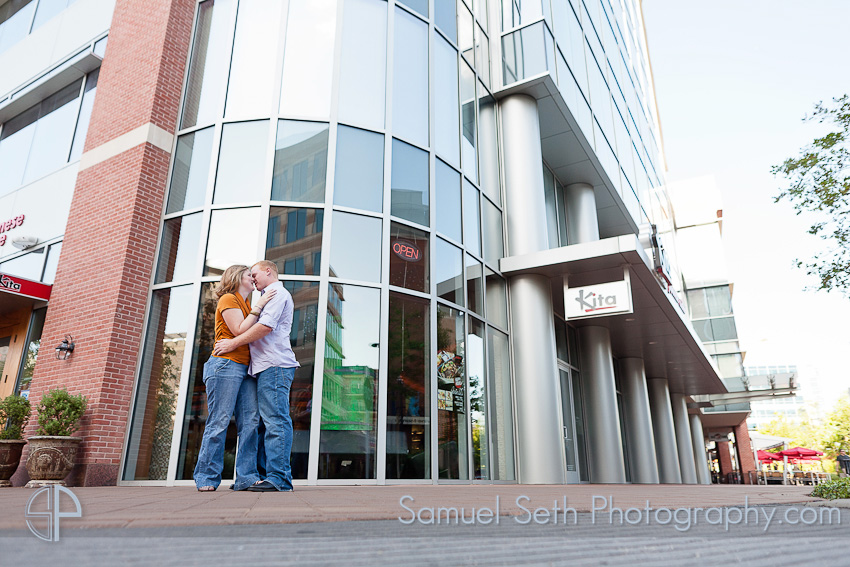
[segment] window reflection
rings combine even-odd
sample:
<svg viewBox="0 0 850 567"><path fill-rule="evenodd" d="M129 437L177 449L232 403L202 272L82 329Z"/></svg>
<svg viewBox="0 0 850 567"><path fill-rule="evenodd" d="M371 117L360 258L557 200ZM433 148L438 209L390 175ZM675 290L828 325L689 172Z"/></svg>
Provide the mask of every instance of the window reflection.
<svg viewBox="0 0 850 567"><path fill-rule="evenodd" d="M429 109L428 98L428 25L405 11L397 8L395 22L393 88L393 132L397 135L423 146L427 146L429 141L428 130Z"/></svg>
<svg viewBox="0 0 850 567"><path fill-rule="evenodd" d="M322 398L322 415L319 466L319 478L376 478L378 376L380 345L380 290L340 284L330 284L329 288Z"/></svg>
<svg viewBox="0 0 850 567"><path fill-rule="evenodd" d="M490 429L492 453L492 480L515 480L515 460L512 403L512 393L510 375L510 360L508 336L492 328L488 328L488 381L487 386L491 403L490 415L492 416Z"/></svg>
<svg viewBox="0 0 850 567"><path fill-rule="evenodd" d="M252 0L239 3L229 81L227 91L226 116L231 117L250 115L267 116L270 109L273 88L274 66L277 56L281 3L277 0Z"/></svg>
<svg viewBox="0 0 850 567"><path fill-rule="evenodd" d="M486 86L490 87L490 61L489 40L482 30L481 26L476 26L475 61L475 67L479 75Z"/></svg>
<svg viewBox="0 0 850 567"><path fill-rule="evenodd" d="M169 220L164 223L162 239L155 283L160 283L173 281L178 282L191 280L196 272L196 263L200 241L202 216L200 213L189 215Z"/></svg>
<svg viewBox="0 0 850 567"><path fill-rule="evenodd" d="M403 142L394 139L392 149L391 204L391 214L425 226L429 226L429 157L428 153Z"/></svg>
<svg viewBox="0 0 850 567"><path fill-rule="evenodd" d="M123 476L124 480L165 480L168 469L179 385L187 339L188 326L193 318L192 313L194 303L191 299L193 286L185 286L153 292L139 380L137 384L135 405Z"/></svg>
<svg viewBox="0 0 850 567"><path fill-rule="evenodd" d="M482 223L484 251L484 260L496 266L499 260L504 256L503 228L501 211L487 199L483 197L482 202L483 221Z"/></svg>
<svg viewBox="0 0 850 567"><path fill-rule="evenodd" d="M392 223L390 238L390 284L422 292L430 292L428 233L396 223Z"/></svg>
<svg viewBox="0 0 850 567"><path fill-rule="evenodd" d="M311 202L324 202L324 198L327 170L328 142L328 123L303 122L282 120L278 123L272 184L272 200Z"/></svg>
<svg viewBox="0 0 850 567"><path fill-rule="evenodd" d="M429 301L390 291L389 307L388 367L387 400L386 479L431 479L430 422L430 326Z"/></svg>
<svg viewBox="0 0 850 567"><path fill-rule="evenodd" d="M271 207L269 216L265 258L276 263L280 274L309 275L319 275L320 271L323 222L324 213L323 209Z"/></svg>
<svg viewBox="0 0 850 567"><path fill-rule="evenodd" d="M40 280L42 273L45 256L46 247L42 247L35 250L31 251L7 261L0 263L0 272L36 281Z"/></svg>
<svg viewBox="0 0 850 567"><path fill-rule="evenodd" d="M344 24L343 28L339 88L340 92L338 112L340 121L358 124L375 129L383 129L385 122L387 23L387 2L383 0L346 0L344 7Z"/></svg>
<svg viewBox="0 0 850 567"><path fill-rule="evenodd" d="M44 272L42 277L42 281L47 284L53 284L58 266L59 257L61 252L62 242L60 242L50 246L47 258L45 262Z"/></svg>
<svg viewBox="0 0 850 567"><path fill-rule="evenodd" d="M479 82L479 127L480 135L479 139L480 177L481 188L488 197L497 204L501 204L501 196L499 170L499 151L497 141L497 123L495 101Z"/></svg>
<svg viewBox="0 0 850 567"><path fill-rule="evenodd" d="M463 185L463 192L464 206L463 210L464 220L463 224L464 234L464 242L467 250L481 256L481 240L479 224L479 193L477 189L464 178Z"/></svg>
<svg viewBox="0 0 850 567"><path fill-rule="evenodd" d="M437 367L438 448L438 459L439 479L468 479L467 415L465 369L466 357L464 319L463 312L438 304L437 313L437 353L435 363Z"/></svg>
<svg viewBox="0 0 850 567"><path fill-rule="evenodd" d="M12 0L0 6L0 54L4 51L28 35L30 30L30 26L37 3L33 0Z"/></svg>
<svg viewBox="0 0 850 567"><path fill-rule="evenodd" d="M473 70L464 62L461 66L461 102L462 124L462 135L461 139L462 161L464 173L474 181L478 182L477 159L477 133L475 97L475 79Z"/></svg>
<svg viewBox="0 0 850 567"><path fill-rule="evenodd" d="M453 42L457 42L457 19L456 6L459 0L435 0L435 25Z"/></svg>
<svg viewBox="0 0 850 567"><path fill-rule="evenodd" d="M191 57L181 124L181 128L189 128L198 124L206 124L215 121L222 114L228 69L227 65L221 62L228 62L233 34L232 20L236 4L235 0L207 0L199 4L197 20Z"/></svg>
<svg viewBox="0 0 850 567"><path fill-rule="evenodd" d="M80 158L82 154L96 94L99 72L99 68L88 74L86 79L86 83L80 110L76 125L70 158L69 161L74 161Z"/></svg>
<svg viewBox="0 0 850 567"><path fill-rule="evenodd" d="M440 238L436 238L436 263L434 276L436 280L437 292L438 297L456 304L464 305L463 286L463 267L461 250Z"/></svg>
<svg viewBox="0 0 850 567"><path fill-rule="evenodd" d="M228 124L224 124L223 129L214 196L214 204L261 200L263 192L263 180L267 161L268 121L254 121Z"/></svg>
<svg viewBox="0 0 850 567"><path fill-rule="evenodd" d="M473 17L469 10L460 0L457 5L458 13L458 46L462 55L470 64L474 64L473 45Z"/></svg>
<svg viewBox="0 0 850 567"><path fill-rule="evenodd" d="M507 287L504 279L489 268L485 266L486 304L486 312L488 320L497 325L507 329Z"/></svg>
<svg viewBox="0 0 850 567"><path fill-rule="evenodd" d="M490 480L489 453L489 442L487 412L485 362L485 331L484 324L470 316L468 333L466 337L466 366L468 378L469 398L469 405L471 417L472 441L473 480Z"/></svg>
<svg viewBox="0 0 850 567"><path fill-rule="evenodd" d="M438 159L436 163L435 181L436 191L436 223L438 232L446 235L458 242L462 242L461 201L461 179L460 174Z"/></svg>
<svg viewBox="0 0 850 567"><path fill-rule="evenodd" d="M405 5L427 18L429 14L428 5L428 0L398 0L398 2Z"/></svg>
<svg viewBox="0 0 850 567"><path fill-rule="evenodd" d="M290 2L287 26L281 90L280 110L281 114L327 119L330 113L330 105L336 24L337 0L311 0L307 2Z"/></svg>
<svg viewBox="0 0 850 567"><path fill-rule="evenodd" d="M260 208L250 208L212 211L205 260L204 276L221 275L227 267L236 264L252 264L251 259L256 257L260 231Z"/></svg>
<svg viewBox="0 0 850 567"><path fill-rule="evenodd" d="M214 128L208 128L179 137L177 143L166 212L170 213L201 206L203 205L209 176L211 153Z"/></svg>
<svg viewBox="0 0 850 567"><path fill-rule="evenodd" d="M31 317L24 362L15 389L15 395L28 395L28 394L39 352L47 308L33 310Z"/></svg>
<svg viewBox="0 0 850 567"><path fill-rule="evenodd" d="M434 38L435 68L434 74L435 78L435 146L436 152L450 163L459 165L460 151L459 134L460 130L457 52L446 40L436 34Z"/></svg>
<svg viewBox="0 0 850 567"><path fill-rule="evenodd" d="M338 127L334 195L334 204L378 212L383 212L384 145L384 135L341 125Z"/></svg>
<svg viewBox="0 0 850 567"><path fill-rule="evenodd" d="M334 211L333 218L329 276L364 281L379 282L381 274L381 251L382 223L381 219L359 215Z"/></svg>
<svg viewBox="0 0 850 567"><path fill-rule="evenodd" d="M484 298L483 281L482 264L467 253L466 257L466 283L468 306L471 310L482 316L484 315Z"/></svg>

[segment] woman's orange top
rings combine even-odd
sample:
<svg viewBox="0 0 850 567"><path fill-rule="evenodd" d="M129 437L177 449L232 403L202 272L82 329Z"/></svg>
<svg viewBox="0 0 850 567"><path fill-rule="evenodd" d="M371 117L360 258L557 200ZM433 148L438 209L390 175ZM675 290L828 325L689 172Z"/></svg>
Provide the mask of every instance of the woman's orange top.
<svg viewBox="0 0 850 567"><path fill-rule="evenodd" d="M234 334L230 330L222 316L222 312L227 309L236 308L242 311L243 317L247 317L251 310L250 304L237 293L235 294L229 293L221 297L218 301L215 316L215 341L234 338ZM250 353L248 345L246 344L225 355L219 356L247 366L250 362Z"/></svg>

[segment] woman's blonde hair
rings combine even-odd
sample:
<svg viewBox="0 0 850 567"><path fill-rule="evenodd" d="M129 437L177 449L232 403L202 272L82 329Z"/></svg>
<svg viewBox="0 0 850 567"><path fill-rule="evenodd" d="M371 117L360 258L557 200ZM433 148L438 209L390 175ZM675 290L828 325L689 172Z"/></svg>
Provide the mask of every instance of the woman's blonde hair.
<svg viewBox="0 0 850 567"><path fill-rule="evenodd" d="M245 265L232 265L225 270L215 291L217 299L229 293L236 293L239 287L244 272L248 271L249 267Z"/></svg>

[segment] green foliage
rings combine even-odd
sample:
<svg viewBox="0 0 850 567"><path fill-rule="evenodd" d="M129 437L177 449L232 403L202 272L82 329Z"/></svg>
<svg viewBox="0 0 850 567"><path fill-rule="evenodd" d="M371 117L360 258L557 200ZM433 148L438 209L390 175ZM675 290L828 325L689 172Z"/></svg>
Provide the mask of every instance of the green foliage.
<svg viewBox="0 0 850 567"><path fill-rule="evenodd" d="M11 395L0 401L0 426L5 425L5 427L0 433L0 439L5 440L18 440L22 439L23 431L29 419L31 406L29 401L21 396L15 395Z"/></svg>
<svg viewBox="0 0 850 567"><path fill-rule="evenodd" d="M835 125L836 130L816 139L802 149L797 157L787 159L781 164L771 168L772 174L784 176L788 183L775 199L775 203L785 199L793 205L798 215L805 211L816 213L821 220L812 224L808 232L827 241L830 245L825 252L815 255L811 262L797 261L797 266L806 269L808 275L817 277L822 290L838 290L850 296L850 137L850 98L845 95L834 100L832 104L816 103L814 113L803 120Z"/></svg>
<svg viewBox="0 0 850 567"><path fill-rule="evenodd" d="M39 426L36 435L61 436L70 436L78 427L78 423L87 408L87 398L81 394L75 396L70 394L63 388L48 391L42 398L37 408Z"/></svg>
<svg viewBox="0 0 850 567"><path fill-rule="evenodd" d="M850 477L841 478L833 480L817 485L810 496L828 499L846 499L850 498Z"/></svg>

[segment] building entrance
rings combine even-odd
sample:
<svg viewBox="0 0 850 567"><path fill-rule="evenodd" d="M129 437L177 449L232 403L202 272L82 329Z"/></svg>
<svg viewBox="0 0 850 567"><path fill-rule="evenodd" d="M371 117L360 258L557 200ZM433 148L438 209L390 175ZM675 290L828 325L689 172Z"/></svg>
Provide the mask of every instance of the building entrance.
<svg viewBox="0 0 850 567"><path fill-rule="evenodd" d="M566 465L566 479L568 484L581 483L578 445L576 441L576 421L575 402L569 368L559 365L559 371L561 391L562 423Z"/></svg>

